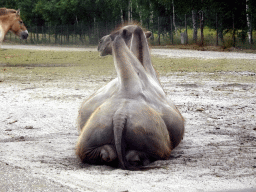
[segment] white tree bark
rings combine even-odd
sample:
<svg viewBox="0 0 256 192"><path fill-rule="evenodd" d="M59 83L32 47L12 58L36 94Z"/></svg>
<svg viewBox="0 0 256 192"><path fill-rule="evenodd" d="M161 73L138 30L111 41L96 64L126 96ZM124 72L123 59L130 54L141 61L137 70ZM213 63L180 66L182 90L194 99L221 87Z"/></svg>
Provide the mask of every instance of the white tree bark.
<svg viewBox="0 0 256 192"><path fill-rule="evenodd" d="M154 23L154 19L153 21L154 17L154 11L153 11L151 3L150 4L150 10L149 21L150 25ZM154 40L154 35L153 31L151 31L152 33L151 39Z"/></svg>
<svg viewBox="0 0 256 192"><path fill-rule="evenodd" d="M151 9L150 14L149 18L150 16L150 23L154 24L153 23L154 13L152 7L151 2L150 5L150 11Z"/></svg>
<svg viewBox="0 0 256 192"><path fill-rule="evenodd" d="M173 26L176 34L177 28L176 29L175 15L175 11L174 0L172 0L173 12Z"/></svg>
<svg viewBox="0 0 256 192"><path fill-rule="evenodd" d="M123 26L124 23L123 12L122 8L120 8L121 14L121 22Z"/></svg>
<svg viewBox="0 0 256 192"><path fill-rule="evenodd" d="M131 23L132 21L132 4L131 0L129 0L128 3L128 23Z"/></svg>
<svg viewBox="0 0 256 192"><path fill-rule="evenodd" d="M201 19L200 17L200 22L201 36L201 44L203 47L204 43L204 31L203 33L204 27L204 12L202 11L200 11L201 17L200 15Z"/></svg>
<svg viewBox="0 0 256 192"><path fill-rule="evenodd" d="M254 43L252 41L252 30L251 19L249 13L249 6L248 1L250 0L246 0L246 17L248 30L247 35L248 33L248 38L249 44L250 44Z"/></svg>
<svg viewBox="0 0 256 192"><path fill-rule="evenodd" d="M141 9L138 3L138 1L136 1L137 5L137 7L140 19L140 25L143 25L142 16Z"/></svg>
<svg viewBox="0 0 256 192"><path fill-rule="evenodd" d="M194 43L197 43L197 14L195 10L192 10L192 16L193 30L193 37Z"/></svg>

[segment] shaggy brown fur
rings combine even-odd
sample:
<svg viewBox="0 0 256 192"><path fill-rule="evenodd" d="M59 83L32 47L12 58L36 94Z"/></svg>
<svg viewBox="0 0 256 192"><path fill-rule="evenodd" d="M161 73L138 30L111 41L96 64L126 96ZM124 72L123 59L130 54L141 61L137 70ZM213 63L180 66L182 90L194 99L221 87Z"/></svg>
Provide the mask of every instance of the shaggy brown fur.
<svg viewBox="0 0 256 192"><path fill-rule="evenodd" d="M153 161L160 159L168 159L172 149L176 147L180 142L184 133L184 122L183 118L177 109L167 98L161 86L151 62L146 35L140 27L135 25L129 25L103 38L98 51L106 52L106 48L111 48L118 77L110 82L99 90L83 103L79 111L78 123L80 134L76 148L76 153L83 163L120 165L122 169L136 169L148 164Z"/></svg>
<svg viewBox="0 0 256 192"><path fill-rule="evenodd" d="M12 31L14 34L18 36L22 39L27 39L28 35L28 31L20 17L20 12L18 9L17 11L13 9L0 8L0 45L3 40L5 36L8 31Z"/></svg>

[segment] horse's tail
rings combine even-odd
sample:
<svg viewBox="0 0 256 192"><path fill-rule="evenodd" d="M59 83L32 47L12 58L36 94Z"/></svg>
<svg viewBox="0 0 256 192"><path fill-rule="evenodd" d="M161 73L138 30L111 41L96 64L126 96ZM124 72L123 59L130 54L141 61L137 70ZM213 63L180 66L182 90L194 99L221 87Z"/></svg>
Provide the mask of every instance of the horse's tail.
<svg viewBox="0 0 256 192"><path fill-rule="evenodd" d="M123 140L124 140L124 133L126 126L127 118L126 114L123 113L123 108L119 108L114 115L113 120L113 124L114 138L117 155L122 168L125 169L127 168L127 163L125 157L125 148Z"/></svg>

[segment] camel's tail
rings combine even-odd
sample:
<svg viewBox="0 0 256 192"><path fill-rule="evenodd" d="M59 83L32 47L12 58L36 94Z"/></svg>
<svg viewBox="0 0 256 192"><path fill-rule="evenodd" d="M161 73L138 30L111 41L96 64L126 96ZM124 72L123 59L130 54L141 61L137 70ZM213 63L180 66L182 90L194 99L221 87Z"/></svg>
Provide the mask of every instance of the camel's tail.
<svg viewBox="0 0 256 192"><path fill-rule="evenodd" d="M125 157L125 148L123 140L124 138L124 133L126 125L127 119L126 115L123 112L122 114L123 108L121 108L117 110L113 118L113 122L114 138L116 149L116 150L118 157L120 163L122 168L125 169L127 168L127 165Z"/></svg>

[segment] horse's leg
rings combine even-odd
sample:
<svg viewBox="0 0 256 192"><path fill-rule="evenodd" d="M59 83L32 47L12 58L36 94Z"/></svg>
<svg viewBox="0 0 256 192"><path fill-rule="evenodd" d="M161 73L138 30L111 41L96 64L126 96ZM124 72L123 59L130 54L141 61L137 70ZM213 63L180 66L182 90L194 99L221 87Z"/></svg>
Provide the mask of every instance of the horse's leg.
<svg viewBox="0 0 256 192"><path fill-rule="evenodd" d="M1 28L0 31L0 49L2 49L2 45L3 39L1 37L2 33L1 35Z"/></svg>
<svg viewBox="0 0 256 192"><path fill-rule="evenodd" d="M5 31L4 30L1 23L0 24L0 48L2 48L2 43L7 32Z"/></svg>

